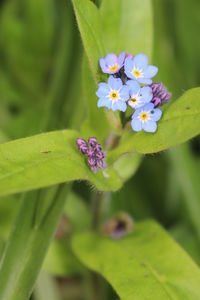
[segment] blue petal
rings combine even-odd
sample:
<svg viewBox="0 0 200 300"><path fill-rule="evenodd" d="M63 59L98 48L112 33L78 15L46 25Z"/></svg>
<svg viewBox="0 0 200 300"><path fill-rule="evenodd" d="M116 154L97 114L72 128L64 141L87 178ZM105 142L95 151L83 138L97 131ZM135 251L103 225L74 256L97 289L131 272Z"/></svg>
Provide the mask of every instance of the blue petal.
<svg viewBox="0 0 200 300"><path fill-rule="evenodd" d="M126 103L122 101L118 101L118 107L120 111L125 112L127 108L127 107Z"/></svg>
<svg viewBox="0 0 200 300"><path fill-rule="evenodd" d="M142 77L137 79L137 80L139 80L137 81L143 84L151 84L152 82L152 80L151 79L143 78Z"/></svg>
<svg viewBox="0 0 200 300"><path fill-rule="evenodd" d="M116 101L112 106L112 110L115 111L117 110L125 112L127 107L126 103L121 101Z"/></svg>
<svg viewBox="0 0 200 300"><path fill-rule="evenodd" d="M144 131L148 132L152 132L152 133L156 131L157 130L157 126L156 122L152 121L147 121L143 123L142 128L143 126Z"/></svg>
<svg viewBox="0 0 200 300"><path fill-rule="evenodd" d="M162 111L161 110L157 108L158 109L153 109L151 115L151 120L156 121L160 120L160 119L162 115Z"/></svg>
<svg viewBox="0 0 200 300"><path fill-rule="evenodd" d="M125 60L124 69L125 67L125 74L127 72L131 72L132 71L134 66L133 61L134 60L129 57L128 56Z"/></svg>
<svg viewBox="0 0 200 300"><path fill-rule="evenodd" d="M105 61L102 57L99 61L100 66L103 72L104 73L108 73L109 71L108 67L106 66Z"/></svg>
<svg viewBox="0 0 200 300"><path fill-rule="evenodd" d="M147 103L151 101L153 97L152 89L149 87L145 87L141 88L140 92L142 101L145 103Z"/></svg>
<svg viewBox="0 0 200 300"><path fill-rule="evenodd" d="M109 55L108 53L104 59L105 59L105 64L109 66L110 65L111 66L117 63L117 59L118 59L116 54L110 53Z"/></svg>
<svg viewBox="0 0 200 300"><path fill-rule="evenodd" d="M118 57L118 64L120 67L124 64L125 56L125 52L124 52L120 53L120 55Z"/></svg>
<svg viewBox="0 0 200 300"><path fill-rule="evenodd" d="M135 80L130 80L125 83L130 87L130 96L134 96L134 95L138 94L138 93L140 89L140 87L139 83Z"/></svg>
<svg viewBox="0 0 200 300"><path fill-rule="evenodd" d="M97 92L96 93L97 96L100 97L106 97L104 96L109 95L110 88L109 88L108 84L104 83L99 83Z"/></svg>
<svg viewBox="0 0 200 300"><path fill-rule="evenodd" d="M108 99L104 98L100 98L98 101L97 106L100 107L104 107L104 106L109 108L110 104L109 102L110 102Z"/></svg>
<svg viewBox="0 0 200 300"><path fill-rule="evenodd" d="M137 118L143 109L143 107L141 108L136 109L132 116L132 119L137 119Z"/></svg>
<svg viewBox="0 0 200 300"><path fill-rule="evenodd" d="M115 78L112 76L110 76L108 80L108 85L114 90L119 90L122 86L122 82L120 78Z"/></svg>
<svg viewBox="0 0 200 300"><path fill-rule="evenodd" d="M127 101L129 98L129 90L128 86L123 86L120 91L120 97L122 101Z"/></svg>
<svg viewBox="0 0 200 300"><path fill-rule="evenodd" d="M142 129L142 123L137 119L133 119L131 123L132 129L137 132L141 131Z"/></svg>
<svg viewBox="0 0 200 300"><path fill-rule="evenodd" d="M142 70L146 69L146 68L148 64L148 57L144 54L138 54L134 57L133 62L136 68L142 69Z"/></svg>
<svg viewBox="0 0 200 300"><path fill-rule="evenodd" d="M154 77L157 73L158 72L158 68L155 66L151 65L147 67L144 71L144 77L146 78L150 78Z"/></svg>
<svg viewBox="0 0 200 300"><path fill-rule="evenodd" d="M141 109L141 111L145 111L150 112L148 111L154 110L154 104L152 103L147 103L149 104L145 104Z"/></svg>

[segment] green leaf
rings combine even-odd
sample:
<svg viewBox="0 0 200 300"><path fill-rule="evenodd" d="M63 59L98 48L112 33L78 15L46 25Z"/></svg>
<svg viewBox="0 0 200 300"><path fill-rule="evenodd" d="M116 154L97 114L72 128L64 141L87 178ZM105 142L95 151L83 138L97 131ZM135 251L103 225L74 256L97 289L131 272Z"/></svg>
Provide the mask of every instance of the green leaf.
<svg viewBox="0 0 200 300"><path fill-rule="evenodd" d="M153 153L168 149L169 148L184 142L199 134L200 132L200 88L195 88L189 90L182 96L178 99L176 101L172 101L170 105L166 108L161 119L158 123L158 129L156 133L152 134L147 133L143 132L135 133L131 130L128 130L124 135L120 141L120 145L114 150L109 153L108 158L109 163L115 160L120 154L129 152L148 153Z"/></svg>
<svg viewBox="0 0 200 300"><path fill-rule="evenodd" d="M50 198L48 194L48 207L46 202L46 208L40 211L42 203L38 197L39 191L25 194L27 195L22 200L20 209L14 225L12 233L7 244L0 263L0 299L9 300L27 300L30 296L38 274L40 270L42 263L54 233L64 206L68 188L66 185L62 185L57 188L57 193Z"/></svg>
<svg viewBox="0 0 200 300"><path fill-rule="evenodd" d="M188 299L193 300L198 300L200 297L200 289L199 285L200 277L200 270L191 259L168 235L168 234L153 221L147 221L137 224L133 233L119 240L115 240L92 233L88 233L77 235L73 241L73 248L76 254L85 265L95 271L98 272L106 278L117 292L121 300L145 300L143 299L154 300L184 300Z"/></svg>
<svg viewBox="0 0 200 300"><path fill-rule="evenodd" d="M84 156L80 154L77 148L76 140L79 136L78 132L69 130L64 130L62 131L52 132L31 137L17 140L0 145L0 150L1 154L0 159L0 169L1 173L0 180L0 195L4 195L49 186L54 184L76 180L88 180L100 190L117 190L122 184L117 173L114 170L108 169L103 172L100 169L95 175L88 166Z"/></svg>
<svg viewBox="0 0 200 300"><path fill-rule="evenodd" d="M105 48L104 50L102 27L100 15L98 10L94 3L88 0L72 0L79 28L82 38L84 46L94 78L98 79L98 68L99 70L98 64L99 58L105 55Z"/></svg>
<svg viewBox="0 0 200 300"><path fill-rule="evenodd" d="M152 9L151 0L103 0L101 7L100 12L102 16L103 24L103 35L105 47L107 52L114 52L119 53L123 51L130 53L134 55L142 52L146 54L151 58L152 53L153 29Z"/></svg>

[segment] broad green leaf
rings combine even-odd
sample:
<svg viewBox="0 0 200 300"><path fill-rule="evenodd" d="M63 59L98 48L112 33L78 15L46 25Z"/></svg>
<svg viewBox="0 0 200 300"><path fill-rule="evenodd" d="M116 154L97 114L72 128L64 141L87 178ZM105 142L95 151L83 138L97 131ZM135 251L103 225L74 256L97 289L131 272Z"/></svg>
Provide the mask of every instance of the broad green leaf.
<svg viewBox="0 0 200 300"><path fill-rule="evenodd" d="M100 12L102 17L103 25L103 38L106 50L109 54L109 52L119 53L123 51L130 53L134 55L138 53L144 53L148 55L150 59L152 54L153 28L152 9L151 0L103 0L101 5Z"/></svg>
<svg viewBox="0 0 200 300"><path fill-rule="evenodd" d="M200 289L199 285L200 277L200 270L186 253L170 238L168 234L153 221L148 221L136 224L134 232L127 236L118 240L115 240L92 233L83 233L75 237L72 244L75 253L86 266L99 273L106 278L116 291L122 300L145 300L143 299L154 300L198 300L200 297Z"/></svg>
<svg viewBox="0 0 200 300"><path fill-rule="evenodd" d="M93 184L100 190L117 190L121 185L121 180L114 170L108 169L103 172L100 169L95 175L88 166L84 156L80 154L77 148L76 140L79 136L78 132L67 130L52 132L14 141L0 145L0 168L1 172L0 181L0 195L2 195L30 190L48 186L50 185L77 180L85 180L89 181Z"/></svg>
<svg viewBox="0 0 200 300"><path fill-rule="evenodd" d="M93 75L96 80L98 79L98 68L99 70L98 64L99 58L105 55L105 51L103 41L103 34L102 29L103 31L101 19L98 9L92 1L88 0L72 0L79 28L82 38L83 42L89 62Z"/></svg>
<svg viewBox="0 0 200 300"><path fill-rule="evenodd" d="M172 101L170 105L166 108L161 119L158 123L158 129L156 133L152 134L146 133L144 132L134 133L130 128L120 141L120 145L114 150L109 153L108 159L109 163L113 161L120 154L129 152L148 153L152 153L161 151L169 148L184 142L199 134L200 132L200 88L195 88L183 93L185 94L175 101Z"/></svg>

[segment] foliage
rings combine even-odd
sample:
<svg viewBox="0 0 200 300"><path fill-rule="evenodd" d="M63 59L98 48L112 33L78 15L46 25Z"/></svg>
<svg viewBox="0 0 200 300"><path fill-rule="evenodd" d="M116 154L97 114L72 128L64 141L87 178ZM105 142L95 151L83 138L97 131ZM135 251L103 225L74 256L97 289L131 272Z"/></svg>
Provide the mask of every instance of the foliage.
<svg viewBox="0 0 200 300"><path fill-rule="evenodd" d="M199 177L200 155L200 110L199 65L198 13L200 6L199 1L147 0L63 0L59 1L49 0L5 0L1 2L0 73L0 231L0 300L42 300L46 297L53 300L86 300L116 299L118 295L122 299L200 299L199 279L200 203ZM96 90L99 82L106 80L99 67L99 59L112 52L118 54L123 51L130 53L146 53L151 62L159 67L156 81L163 81L173 95L172 102L162 107L163 113L156 134L134 133L129 122L125 123L120 113L97 108ZM77 138L87 138L95 135L105 151L107 169L92 173L85 158L78 150L76 143ZM123 229L126 235L126 223L116 224L113 220L116 215L134 219L133 233L118 239L104 236L102 224L112 224L108 231ZM50 276L60 276L67 286L65 295L62 282ZM149 218L156 219L168 232L154 221L144 221ZM170 236L174 235L182 249ZM46 270L48 274L43 273L38 277L40 270ZM98 272L102 277L93 272Z"/></svg>

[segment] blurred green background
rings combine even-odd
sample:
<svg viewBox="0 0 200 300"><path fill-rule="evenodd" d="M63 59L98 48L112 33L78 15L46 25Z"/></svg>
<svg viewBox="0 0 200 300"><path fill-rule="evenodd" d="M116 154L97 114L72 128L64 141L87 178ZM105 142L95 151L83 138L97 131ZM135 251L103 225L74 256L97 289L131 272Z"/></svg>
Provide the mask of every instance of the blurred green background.
<svg viewBox="0 0 200 300"><path fill-rule="evenodd" d="M6 141L31 135L46 131L68 128L79 129L86 116L86 111L82 95L81 76L83 49L71 2L67 0L0 0L0 142ZM108 217L120 210L128 212L136 221L148 218L154 218L159 221L190 254L196 262L200 264L200 136L190 142L171 150L154 155L146 155L136 174L124 186L119 192L107 195L107 199L104 217ZM153 0L154 22L154 42L153 63L159 66L159 72L156 79L162 81L172 93L174 99L182 94L185 90L200 85L200 41L199 37L200 21L200 0ZM72 190L68 197L64 216L61 225L61 236L65 238L60 240L59 234L50 250L42 272L31 300L82 300L92 298L88 293L88 282L95 280L95 276L91 276L73 256L70 249L67 245L72 232L88 226L90 222L90 208L94 193L86 183L77 182L72 185ZM17 211L20 195L15 195L0 199L0 238L5 241L7 239ZM102 279L97 282L102 288L102 299L116 299L116 295L108 284ZM80 225L80 215L84 216ZM102 1L96 1L97 6Z"/></svg>

